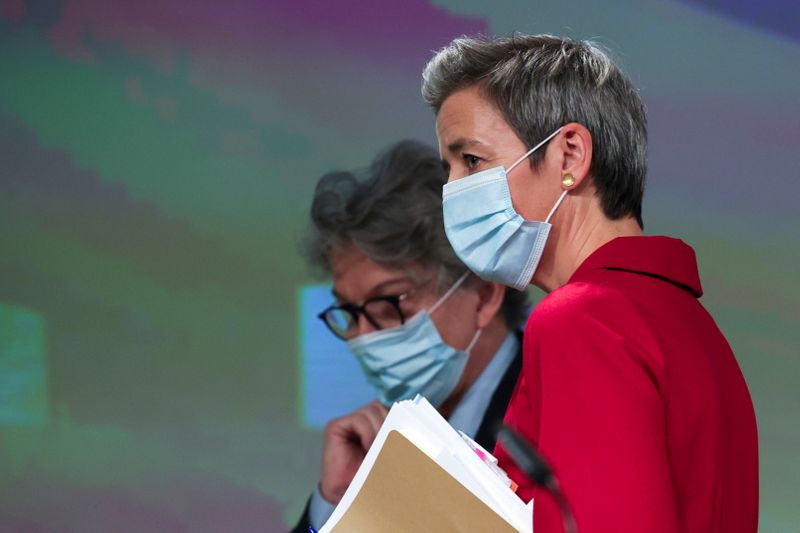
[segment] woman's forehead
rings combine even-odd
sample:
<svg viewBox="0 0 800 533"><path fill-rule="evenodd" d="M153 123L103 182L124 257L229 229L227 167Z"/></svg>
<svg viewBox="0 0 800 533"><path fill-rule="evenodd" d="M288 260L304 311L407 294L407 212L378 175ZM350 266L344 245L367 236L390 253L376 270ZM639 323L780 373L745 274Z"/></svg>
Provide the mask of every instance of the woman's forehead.
<svg viewBox="0 0 800 533"><path fill-rule="evenodd" d="M448 152L457 151L462 145L471 144L477 144L490 145L494 141L507 135L515 135L512 129L499 109L484 97L476 87L471 87L455 92L444 101L436 120L436 124L441 156L445 156Z"/></svg>

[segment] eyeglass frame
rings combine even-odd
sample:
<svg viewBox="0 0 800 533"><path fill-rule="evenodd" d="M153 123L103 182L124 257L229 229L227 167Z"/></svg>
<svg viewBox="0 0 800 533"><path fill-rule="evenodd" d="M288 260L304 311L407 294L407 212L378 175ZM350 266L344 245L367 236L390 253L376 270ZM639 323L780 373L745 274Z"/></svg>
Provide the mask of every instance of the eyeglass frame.
<svg viewBox="0 0 800 533"><path fill-rule="evenodd" d="M333 304L329 306L322 311L317 316L335 336L341 340L346 341L350 339L341 335L328 323L324 316L331 311L338 309L342 310L351 314L355 320L354 323L357 324L360 315L363 315L376 330L388 329L379 325L375 319L366 312L366 306L375 301L385 301L392 305L398 313L400 320L399 326L404 324L406 320L405 314L400 306L401 302L429 284L437 278L433 277L423 282L400 294L379 296L373 297L366 300L360 306L352 303L338 304Z"/></svg>
<svg viewBox="0 0 800 533"><path fill-rule="evenodd" d="M367 299L361 306L350 303L346 303L341 305L334 304L326 308L321 312L317 316L336 337L342 340L350 340L342 335L326 320L326 315L332 311L339 310L346 312L353 318L353 323L358 324L359 316L364 316L371 325L377 330L381 330L385 329L367 312L366 307L373 302L384 301L390 304L397 312L400 321L399 325L403 325L406 320L405 314L400 306L400 302L407 298L410 293L405 293L398 295L391 295L379 296Z"/></svg>

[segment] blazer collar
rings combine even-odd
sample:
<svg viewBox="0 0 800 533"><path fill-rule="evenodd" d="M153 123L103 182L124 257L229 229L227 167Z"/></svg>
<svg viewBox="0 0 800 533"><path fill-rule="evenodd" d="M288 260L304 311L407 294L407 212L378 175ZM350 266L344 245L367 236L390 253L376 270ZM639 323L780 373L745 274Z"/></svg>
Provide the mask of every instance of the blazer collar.
<svg viewBox="0 0 800 533"><path fill-rule="evenodd" d="M589 277L592 271L602 269L627 271L658 278L683 288L699 298L703 293L698 271L695 251L681 240L662 236L643 236L639 237L619 237L603 245L585 260L568 281L580 281Z"/></svg>

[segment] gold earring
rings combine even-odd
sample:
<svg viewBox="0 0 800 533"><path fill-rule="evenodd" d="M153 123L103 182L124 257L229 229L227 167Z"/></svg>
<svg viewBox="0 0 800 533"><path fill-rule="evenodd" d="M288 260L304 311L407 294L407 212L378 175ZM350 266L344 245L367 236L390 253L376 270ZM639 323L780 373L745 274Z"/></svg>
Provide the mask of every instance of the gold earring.
<svg viewBox="0 0 800 533"><path fill-rule="evenodd" d="M575 184L575 180L573 175L568 173L569 174L565 174L562 178L562 184L566 187L571 187Z"/></svg>

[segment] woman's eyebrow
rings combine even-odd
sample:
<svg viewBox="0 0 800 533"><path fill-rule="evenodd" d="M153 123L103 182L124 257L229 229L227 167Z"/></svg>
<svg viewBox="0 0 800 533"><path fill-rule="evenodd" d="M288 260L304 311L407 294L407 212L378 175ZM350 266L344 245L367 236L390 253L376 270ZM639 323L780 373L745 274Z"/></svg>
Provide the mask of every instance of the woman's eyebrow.
<svg viewBox="0 0 800 533"><path fill-rule="evenodd" d="M472 138L466 138L462 137L455 140L447 145L447 150L451 153L456 153L467 147L472 147L476 146L481 147L485 146L484 143Z"/></svg>

